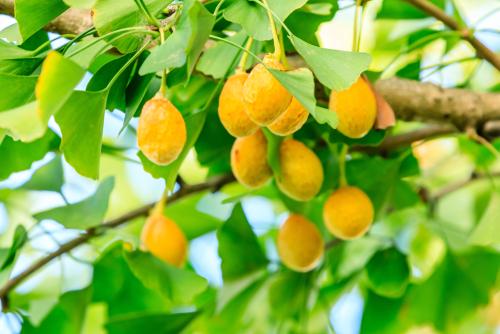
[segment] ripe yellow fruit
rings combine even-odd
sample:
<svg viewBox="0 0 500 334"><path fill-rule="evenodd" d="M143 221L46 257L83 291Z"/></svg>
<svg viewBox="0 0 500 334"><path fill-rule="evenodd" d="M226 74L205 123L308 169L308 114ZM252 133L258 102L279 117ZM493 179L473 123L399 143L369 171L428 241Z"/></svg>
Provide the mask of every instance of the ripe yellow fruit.
<svg viewBox="0 0 500 334"><path fill-rule="evenodd" d="M228 78L223 88L219 98L218 114L222 124L231 135L235 137L243 137L253 134L258 129L258 125L252 121L244 110L245 106L243 99L243 86L248 76L248 73L238 73Z"/></svg>
<svg viewBox="0 0 500 334"><path fill-rule="evenodd" d="M285 139L281 144L279 152L279 156L281 172L281 176L276 181L280 190L288 196L299 201L306 201L312 199L320 191L324 177L323 168L319 159L314 153L302 143L293 139Z"/></svg>
<svg viewBox="0 0 500 334"><path fill-rule="evenodd" d="M324 251L324 243L320 233L317 227L303 216L296 214L291 214L287 219L278 232L277 243L278 252L282 262L290 269L301 272L306 272L315 268L322 258Z"/></svg>
<svg viewBox="0 0 500 334"><path fill-rule="evenodd" d="M367 134L373 126L376 118L377 109L376 104L376 99L374 94L368 83L360 76L352 86L345 90L340 92L332 91L330 96L329 109L337 113L338 119L338 123L337 130L346 136L352 138L360 138Z"/></svg>
<svg viewBox="0 0 500 334"><path fill-rule="evenodd" d="M186 260L188 247L188 242L183 232L174 221L166 217L160 213L153 213L148 218L142 230L141 237L142 247L149 251L155 256L172 265L178 267L182 267Z"/></svg>
<svg viewBox="0 0 500 334"><path fill-rule="evenodd" d="M142 110L139 120L137 132L138 145L143 154L150 160L158 165L166 165L177 159L185 144L186 140L186 126L183 118L181 114L173 104L167 99L158 96L146 102Z"/></svg>
<svg viewBox="0 0 500 334"><path fill-rule="evenodd" d="M261 186L269 180L272 175L272 172L267 161L267 140L261 130L259 130L252 135L236 139L231 150L231 167L234 175L240 183L250 188L256 188Z"/></svg>
<svg viewBox="0 0 500 334"><path fill-rule="evenodd" d="M309 113L294 96L290 104L283 114L282 114L272 123L267 127L270 131L277 135L283 136L287 136L292 134L300 129L304 125L307 120Z"/></svg>
<svg viewBox="0 0 500 334"><path fill-rule="evenodd" d="M245 103L245 111L252 120L259 125L266 126L270 124L280 116L287 108L291 101L292 96L267 69L263 64L258 64L251 71L243 87L243 99ZM262 62L269 68L284 71L285 69L281 63L271 55L266 55Z"/></svg>
<svg viewBox="0 0 500 334"><path fill-rule="evenodd" d="M329 231L335 236L341 239L355 239L365 234L372 224L374 216L374 209L370 199L360 188L349 186L339 188L330 196L325 203L323 210L323 216L324 222Z"/></svg>

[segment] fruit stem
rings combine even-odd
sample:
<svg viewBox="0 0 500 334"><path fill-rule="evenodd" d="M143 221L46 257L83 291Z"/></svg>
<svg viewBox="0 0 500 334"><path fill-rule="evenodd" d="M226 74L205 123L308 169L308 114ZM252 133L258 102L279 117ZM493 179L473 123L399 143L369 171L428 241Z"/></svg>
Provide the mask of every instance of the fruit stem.
<svg viewBox="0 0 500 334"><path fill-rule="evenodd" d="M243 53L237 68L237 72L245 72L246 70L246 65L248 58L249 52L251 48L253 42L253 38L251 37L249 37L245 45L245 49Z"/></svg>
<svg viewBox="0 0 500 334"><path fill-rule="evenodd" d="M274 56L277 60L281 58L281 54L282 52L278 35L275 23L273 17L272 13L267 0L262 0L263 3L266 9L273 38L275 52L274 50Z"/></svg>
<svg viewBox="0 0 500 334"><path fill-rule="evenodd" d="M339 183L340 187L343 187L348 185L346 175L346 156L348 151L348 147L347 145L342 143L342 144L339 156Z"/></svg>
<svg viewBox="0 0 500 334"><path fill-rule="evenodd" d="M161 81L160 89L159 91L162 97L165 97L167 88L166 80L167 74L167 70L165 69L162 70ZM165 32L161 26L159 30L160 34L160 45L164 43L165 41Z"/></svg>
<svg viewBox="0 0 500 334"><path fill-rule="evenodd" d="M356 52L358 43L357 44L358 36L358 23L359 15L361 4L361 0L356 0L355 9L354 23L353 30L352 47L352 51Z"/></svg>
<svg viewBox="0 0 500 334"><path fill-rule="evenodd" d="M283 29L280 29L279 33L279 37L281 49L283 51L281 54L281 62L285 68L286 69L290 68L289 67L288 62L286 56L285 48L284 44L284 40Z"/></svg>
<svg viewBox="0 0 500 334"><path fill-rule="evenodd" d="M165 187L165 189L161 197L158 201L153 208L151 213L152 215L157 214L163 215L165 206L167 202L168 196L168 187Z"/></svg>

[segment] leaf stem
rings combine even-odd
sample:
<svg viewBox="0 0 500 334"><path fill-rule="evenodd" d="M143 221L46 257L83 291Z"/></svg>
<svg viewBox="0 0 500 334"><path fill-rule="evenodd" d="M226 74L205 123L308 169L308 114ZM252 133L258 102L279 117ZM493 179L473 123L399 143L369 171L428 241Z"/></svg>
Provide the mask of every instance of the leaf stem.
<svg viewBox="0 0 500 334"><path fill-rule="evenodd" d="M139 9L143 15L148 21L151 24L159 28L161 27L161 24L158 19L153 16L147 7L143 0L134 0L134 1Z"/></svg>
<svg viewBox="0 0 500 334"><path fill-rule="evenodd" d="M136 60L144 50L148 47L151 42L148 42L143 45L120 69L113 77L105 88L105 90L109 90L120 76L126 69L126 68Z"/></svg>
<svg viewBox="0 0 500 334"><path fill-rule="evenodd" d="M220 0L215 9L214 8L213 16L216 17L217 17L219 11L221 7L225 1L226 0Z"/></svg>
<svg viewBox="0 0 500 334"><path fill-rule="evenodd" d="M154 35L158 34L156 32L149 30L144 27L131 27L127 28L122 28L99 37L94 40L80 49L76 50L67 57L73 57L78 54L91 47L97 43L105 39L117 34L124 33L116 37L109 41L108 40L108 44L110 44L114 41L132 34L141 33ZM107 44L106 47L110 47Z"/></svg>
<svg viewBox="0 0 500 334"><path fill-rule="evenodd" d="M238 44L226 39L220 37L215 35L211 35L208 37L214 40L221 41L233 46L247 53L259 62L262 62L262 60L255 54L249 50L246 50L245 48Z"/></svg>

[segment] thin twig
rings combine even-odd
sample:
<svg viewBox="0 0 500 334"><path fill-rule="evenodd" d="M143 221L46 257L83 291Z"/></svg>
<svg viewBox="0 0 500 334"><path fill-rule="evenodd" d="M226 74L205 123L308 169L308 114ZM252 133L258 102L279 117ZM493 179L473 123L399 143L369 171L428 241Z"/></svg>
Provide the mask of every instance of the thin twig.
<svg viewBox="0 0 500 334"><path fill-rule="evenodd" d="M459 32L462 39L467 40L476 51L478 56L490 62L496 69L500 71L500 58L490 49L473 35L472 30L467 27L462 26L452 17L447 14L440 8L427 0L405 0L409 3L426 13L434 17L443 23L452 30Z"/></svg>
<svg viewBox="0 0 500 334"><path fill-rule="evenodd" d="M142 206L114 219L104 222L100 225L88 229L81 235L63 244L56 250L41 258L33 263L17 275L6 282L4 286L0 289L0 299L4 300L8 293L26 279L50 262L54 259L72 250L93 238L101 235L107 230L117 227L126 223L133 219L147 215L149 211L153 208L156 202ZM206 190L211 190L216 191L225 185L234 181L234 177L230 175L219 176L202 183L186 186L170 196L169 203L174 202L188 195Z"/></svg>
<svg viewBox="0 0 500 334"><path fill-rule="evenodd" d="M447 195L473 183L476 181L483 180L489 178L495 178L500 177L500 172L498 172L487 174L480 174L474 171L470 176L470 177L464 180L459 181L448 185L435 192L431 197L432 200L437 200Z"/></svg>

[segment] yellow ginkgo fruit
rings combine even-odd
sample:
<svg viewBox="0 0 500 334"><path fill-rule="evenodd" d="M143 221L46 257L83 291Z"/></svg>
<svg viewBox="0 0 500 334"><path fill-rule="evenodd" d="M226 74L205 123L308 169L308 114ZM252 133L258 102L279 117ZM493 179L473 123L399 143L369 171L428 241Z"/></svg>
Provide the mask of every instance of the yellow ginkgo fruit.
<svg viewBox="0 0 500 334"><path fill-rule="evenodd" d="M319 159L312 150L311 150L301 142L293 139L286 139L281 142L279 153L279 157L281 174L277 179L277 184L280 190L288 196L299 201L308 201L318 194L322 185L324 177L323 168Z"/></svg>
<svg viewBox="0 0 500 334"><path fill-rule="evenodd" d="M239 182L249 188L256 188L261 186L267 182L273 174L267 161L267 140L261 130L258 131L249 136L237 138L234 143L231 152L231 167L234 175Z"/></svg>
<svg viewBox="0 0 500 334"><path fill-rule="evenodd" d="M182 267L186 261L188 248L188 242L183 232L174 221L160 213L153 213L148 217L142 230L141 237L142 247L146 250L150 252L155 256L172 265L178 267Z"/></svg>
<svg viewBox="0 0 500 334"><path fill-rule="evenodd" d="M243 97L245 104L245 110L251 120L262 126L267 126L277 119L287 108L291 102L292 96L268 70L267 68L283 71L285 70L282 64L272 55L266 55L263 60L263 64L257 64L250 73L243 87Z"/></svg>
<svg viewBox="0 0 500 334"><path fill-rule="evenodd" d="M235 137L243 137L253 134L258 129L258 125L251 120L245 111L245 105L243 101L243 86L248 76L249 75L243 72L241 73L237 73L228 78L223 88L219 98L218 114L222 124L231 135Z"/></svg>
<svg viewBox="0 0 500 334"><path fill-rule="evenodd" d="M337 130L346 136L352 138L360 138L367 134L373 126L376 118L377 111L376 98L370 86L361 76L352 86L342 91L332 91L330 96L329 105L329 109L333 111L337 114L338 120Z"/></svg>
<svg viewBox="0 0 500 334"><path fill-rule="evenodd" d="M291 102L283 114L282 114L272 123L268 127L269 130L275 134L281 136L287 136L292 134L299 130L303 126L307 120L309 113L295 97L293 97Z"/></svg>
<svg viewBox="0 0 500 334"><path fill-rule="evenodd" d="M341 239L354 239L362 236L369 230L374 218L374 210L373 205L369 197L359 188L350 186L344 186L332 193L324 204L323 213L324 222L328 230L335 236Z"/></svg>
<svg viewBox="0 0 500 334"><path fill-rule="evenodd" d="M295 214L291 214L279 230L277 240L277 249L282 262L289 268L295 271L304 272L312 270L319 264L324 252L324 243L318 228L311 222L301 215Z"/></svg>
<svg viewBox="0 0 500 334"><path fill-rule="evenodd" d="M168 99L158 96L146 102L141 113L137 130L137 135L138 145L143 154L150 160L158 165L166 165L177 159L184 147L186 140L186 127L185 122L181 114L173 104Z"/></svg>

